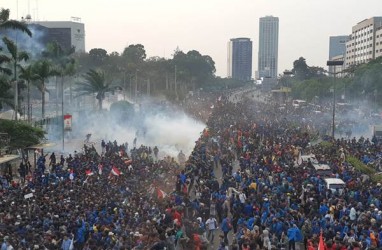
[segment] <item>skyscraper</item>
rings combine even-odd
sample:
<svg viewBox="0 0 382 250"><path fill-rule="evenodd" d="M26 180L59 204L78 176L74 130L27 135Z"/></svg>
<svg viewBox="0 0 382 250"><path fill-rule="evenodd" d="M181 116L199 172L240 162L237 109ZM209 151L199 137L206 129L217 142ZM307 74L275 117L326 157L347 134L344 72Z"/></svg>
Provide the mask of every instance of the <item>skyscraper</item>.
<svg viewBox="0 0 382 250"><path fill-rule="evenodd" d="M248 38L234 38L229 41L228 46L228 77L239 80L243 80L247 81L251 80L252 76L252 41Z"/></svg>
<svg viewBox="0 0 382 250"><path fill-rule="evenodd" d="M259 40L258 63L258 73L260 78L263 77L277 78L278 64L278 45L279 23L279 18L271 16L261 17L259 23Z"/></svg>
<svg viewBox="0 0 382 250"><path fill-rule="evenodd" d="M350 40L350 36L343 35L341 36L330 36L329 41L329 60L332 61L344 61L346 53L346 43ZM332 73L338 72L336 73L343 71L344 67L345 66L329 66L328 69L329 69L329 73L334 74Z"/></svg>
<svg viewBox="0 0 382 250"><path fill-rule="evenodd" d="M346 41L347 43L350 39L350 36L348 35L343 35L339 36L330 36L329 39L329 59L330 61L333 57L346 54Z"/></svg>

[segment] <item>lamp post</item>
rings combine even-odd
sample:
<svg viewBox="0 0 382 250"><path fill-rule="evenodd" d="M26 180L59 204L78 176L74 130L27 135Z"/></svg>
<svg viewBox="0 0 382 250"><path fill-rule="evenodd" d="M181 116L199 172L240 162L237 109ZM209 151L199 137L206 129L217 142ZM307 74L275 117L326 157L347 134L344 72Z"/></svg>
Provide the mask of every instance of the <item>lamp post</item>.
<svg viewBox="0 0 382 250"><path fill-rule="evenodd" d="M335 114L336 96L336 90L335 86L336 74L336 66L342 66L344 62L345 61L335 60L330 60L328 61L327 62L327 66L333 66L333 73L332 73L334 76L333 93L333 105L332 122L332 134L331 134L333 139L334 139L335 131ZM337 73L341 73L343 71L341 71Z"/></svg>

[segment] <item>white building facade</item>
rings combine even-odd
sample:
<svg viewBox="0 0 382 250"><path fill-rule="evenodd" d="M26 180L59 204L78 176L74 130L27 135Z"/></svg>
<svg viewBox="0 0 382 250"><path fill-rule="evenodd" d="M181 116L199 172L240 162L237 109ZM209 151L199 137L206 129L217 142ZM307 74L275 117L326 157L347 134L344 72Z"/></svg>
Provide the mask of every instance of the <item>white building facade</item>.
<svg viewBox="0 0 382 250"><path fill-rule="evenodd" d="M352 31L351 38L346 44L345 68L348 68L359 64L366 63L378 57L376 54L376 36L379 31L379 28L382 27L382 17L371 17L373 18L366 19L360 22L356 25L352 27Z"/></svg>
<svg viewBox="0 0 382 250"><path fill-rule="evenodd" d="M84 23L79 22L75 21L36 21L32 23L38 24L45 27L49 29L49 36L53 39L57 40L57 42L62 43L63 47L75 47L75 52L85 52L85 27Z"/></svg>

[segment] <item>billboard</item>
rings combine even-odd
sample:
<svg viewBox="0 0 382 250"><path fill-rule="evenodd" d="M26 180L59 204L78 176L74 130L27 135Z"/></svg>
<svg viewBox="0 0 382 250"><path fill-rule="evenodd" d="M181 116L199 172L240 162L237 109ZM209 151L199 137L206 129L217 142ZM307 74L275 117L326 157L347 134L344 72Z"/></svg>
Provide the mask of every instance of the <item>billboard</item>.
<svg viewBox="0 0 382 250"><path fill-rule="evenodd" d="M72 115L68 114L64 115L64 130L72 130Z"/></svg>

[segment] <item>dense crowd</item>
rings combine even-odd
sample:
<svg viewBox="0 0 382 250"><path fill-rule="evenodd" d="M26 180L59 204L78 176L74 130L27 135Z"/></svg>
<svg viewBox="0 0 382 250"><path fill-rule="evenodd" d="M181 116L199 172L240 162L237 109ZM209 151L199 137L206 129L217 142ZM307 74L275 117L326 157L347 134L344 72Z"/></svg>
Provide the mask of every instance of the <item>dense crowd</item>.
<svg viewBox="0 0 382 250"><path fill-rule="evenodd" d="M1 249L197 249L297 249L318 249L318 244L324 244L326 249L377 249L382 247L382 185L371 182L370 177L361 173L346 160L350 155L365 162L374 157L381 151L381 146L367 139L332 139L329 143L312 145L312 138L317 139L318 124L302 119L295 119L296 111L292 116L273 106L241 98L240 94L234 95L208 97L199 98L200 105L209 116L206 128L196 142L193 151L185 162L183 154L179 159L168 157L160 160L157 149L142 145L128 150L126 145L115 142L102 143L102 152L97 152L94 147L85 147L83 152L57 159L54 154L40 156L34 169L19 184L3 179L1 188L0 223ZM300 159L303 154L315 154L319 162L328 164L332 171L332 176L344 180L347 185L342 193L327 189L323 179L306 163L301 163ZM185 108L197 113L195 117L202 115L198 110L192 109L193 105L185 104ZM188 104L199 101L195 99Z"/></svg>

